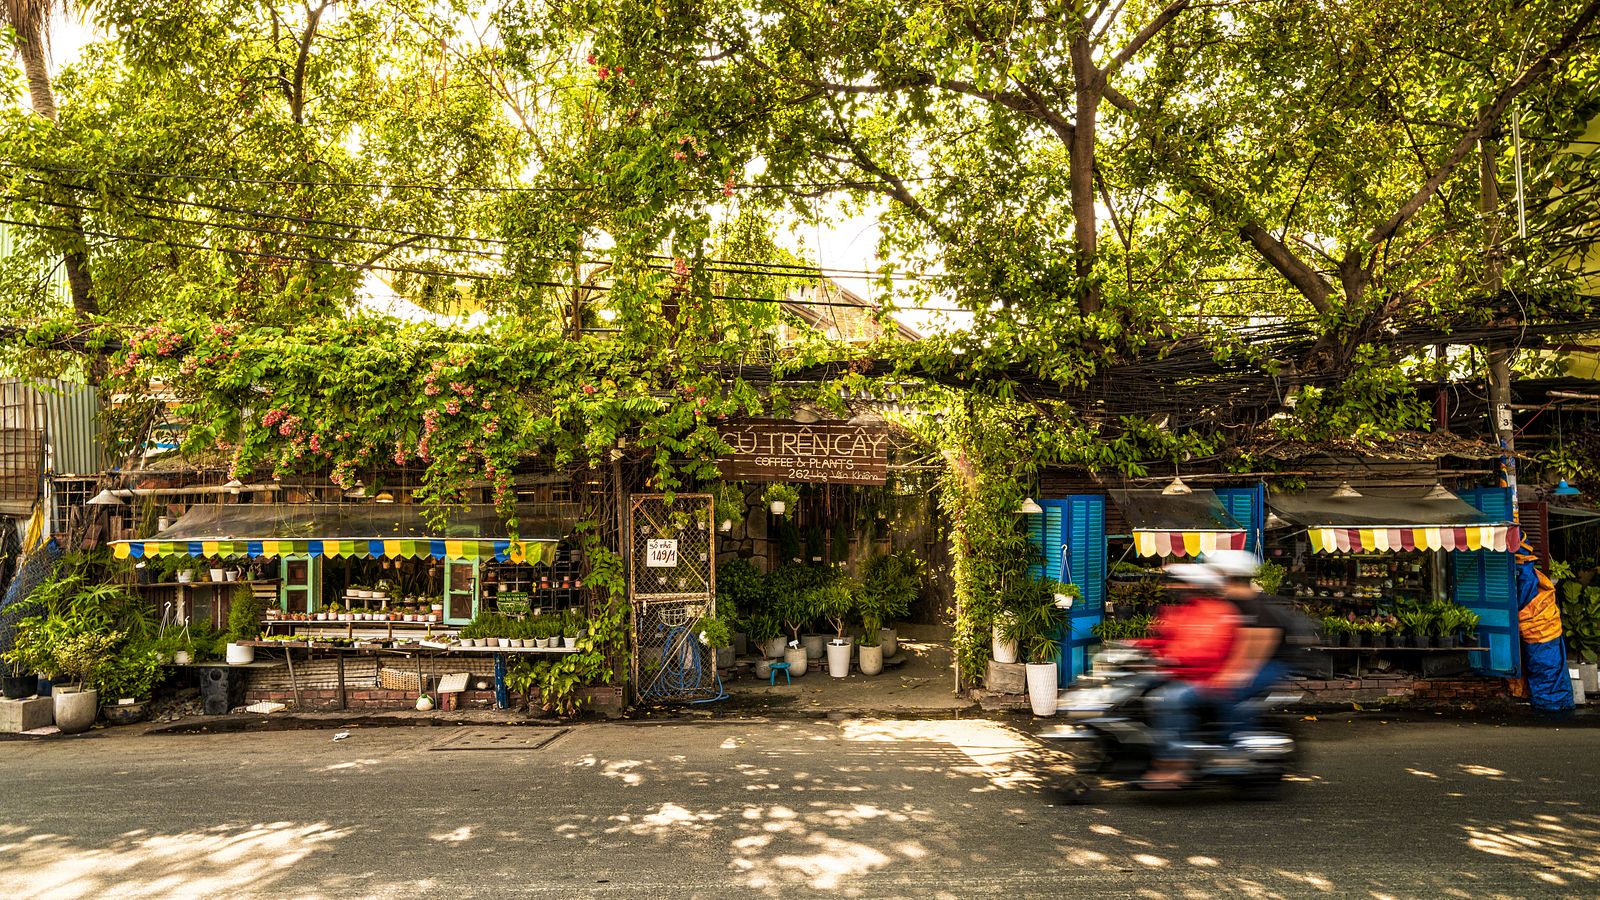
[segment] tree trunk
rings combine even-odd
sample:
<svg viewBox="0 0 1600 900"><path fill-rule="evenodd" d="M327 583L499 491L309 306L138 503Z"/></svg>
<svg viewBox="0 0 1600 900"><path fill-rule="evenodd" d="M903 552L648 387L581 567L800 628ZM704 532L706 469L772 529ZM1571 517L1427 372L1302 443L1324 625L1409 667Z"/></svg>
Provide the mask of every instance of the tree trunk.
<svg viewBox="0 0 1600 900"><path fill-rule="evenodd" d="M1497 342L1488 349L1488 369L1487 374L1490 423L1502 451L1500 462L1502 480L1510 492L1512 513L1514 520L1518 509L1518 483L1515 453L1515 434L1511 417L1511 348ZM1499 220L1499 200L1497 170L1497 149L1493 140L1486 137L1480 143L1480 183L1479 206L1485 225L1485 250L1486 266L1483 286L1492 303L1497 303L1503 286Z"/></svg>
<svg viewBox="0 0 1600 900"><path fill-rule="evenodd" d="M1100 73L1093 61L1091 44L1086 31L1072 43L1071 52L1075 86L1075 124L1069 151L1069 182L1074 231L1076 273L1080 281L1079 312L1086 315L1098 312L1102 306L1101 287L1094 279L1098 240L1095 203L1096 197L1094 182L1096 123L1098 107L1101 100Z"/></svg>
<svg viewBox="0 0 1600 900"><path fill-rule="evenodd" d="M81 320L97 315L99 310L88 268L84 230L78 209L66 208L64 214L72 233L71 248L64 253L64 265L74 309ZM27 39L19 33L15 43L23 62L34 112L53 124L57 121L58 112L51 84L42 35L37 33ZM103 374L103 357L97 353L92 355L87 375L91 384L98 384Z"/></svg>

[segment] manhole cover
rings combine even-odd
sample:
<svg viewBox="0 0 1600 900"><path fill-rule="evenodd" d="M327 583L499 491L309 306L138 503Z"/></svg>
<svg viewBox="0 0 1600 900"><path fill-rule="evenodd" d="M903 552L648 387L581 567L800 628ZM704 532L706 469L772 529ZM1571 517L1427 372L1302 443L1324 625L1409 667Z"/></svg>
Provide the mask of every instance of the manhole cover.
<svg viewBox="0 0 1600 900"><path fill-rule="evenodd" d="M541 749L567 733L570 729L518 729L464 729L429 749L435 751L462 750L517 750L528 751Z"/></svg>

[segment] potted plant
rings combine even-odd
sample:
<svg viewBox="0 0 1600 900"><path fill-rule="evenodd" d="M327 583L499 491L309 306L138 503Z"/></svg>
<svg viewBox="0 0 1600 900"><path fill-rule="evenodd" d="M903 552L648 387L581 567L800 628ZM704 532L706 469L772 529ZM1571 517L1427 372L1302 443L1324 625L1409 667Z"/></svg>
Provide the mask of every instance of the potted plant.
<svg viewBox="0 0 1600 900"><path fill-rule="evenodd" d="M240 642L257 640L261 633L261 604L250 587L241 586L235 589L231 602L228 621L229 625L226 661L231 665L241 665L254 662L254 648Z"/></svg>
<svg viewBox="0 0 1600 900"><path fill-rule="evenodd" d="M872 676L880 674L884 667L883 629L881 625L881 620L875 613L862 610L863 632L858 642L857 662L862 675Z"/></svg>
<svg viewBox="0 0 1600 900"><path fill-rule="evenodd" d="M746 514L746 505L744 489L741 484L730 482L720 482L712 489L714 512L714 517L718 523L718 531L725 533L731 533L735 522L743 522ZM718 577L720 582L721 575L720 567Z"/></svg>
<svg viewBox="0 0 1600 900"><path fill-rule="evenodd" d="M98 711L98 692L94 685L99 671L108 664L118 645L124 638L123 632L75 631L69 625L53 642L52 651L53 665L50 674L55 684L52 693L56 725L63 733L74 734L86 731L92 726Z"/></svg>
<svg viewBox="0 0 1600 900"><path fill-rule="evenodd" d="M1403 631L1406 645L1418 648L1428 647L1433 613L1421 604L1405 604L1397 607L1395 614Z"/></svg>
<svg viewBox="0 0 1600 900"><path fill-rule="evenodd" d="M790 675L797 677L807 672L808 651L801 644L801 629L809 626L819 613L814 605L815 595L812 589L827 575L820 570L797 566L784 566L775 571L769 578L773 610L794 639L784 653L785 661L790 663Z"/></svg>
<svg viewBox="0 0 1600 900"><path fill-rule="evenodd" d="M893 657L898 651L897 633L891 625L909 614L911 604L919 595L921 580L921 562L909 551L904 550L892 553L873 555L862 563L862 596L872 598L870 602L878 612L885 656Z"/></svg>
<svg viewBox="0 0 1600 900"><path fill-rule="evenodd" d="M755 610L744 618L744 626L749 638L761 651L764 658L776 659L784 656L786 642L782 635L783 622L771 610L763 607Z"/></svg>
<svg viewBox="0 0 1600 900"><path fill-rule="evenodd" d="M856 610L859 585L854 580L839 576L814 589L815 596L812 602L820 615L834 627L835 636L827 645L828 670L831 677L842 678L849 674L852 651L852 643L847 634L848 621Z"/></svg>
<svg viewBox="0 0 1600 900"><path fill-rule="evenodd" d="M734 663L734 657L732 645L732 629L726 620L718 617L708 617L697 620L690 631L695 634L702 645L714 651L716 667L720 669L731 669Z"/></svg>
<svg viewBox="0 0 1600 900"><path fill-rule="evenodd" d="M99 697L105 701L101 706L101 714L113 725L129 724L143 720L149 699L160 674L163 655L157 647L146 643L125 641L109 660L94 673L92 684Z"/></svg>
<svg viewBox="0 0 1600 900"><path fill-rule="evenodd" d="M1068 621L1068 609L1057 605L1056 594L1078 597L1078 587L1044 579L1029 579L1017 584L1009 593L1014 616L1009 637L1017 640L1025 655L1027 684L1031 707L1036 716L1051 716L1056 712L1059 692L1059 644L1062 632Z"/></svg>
<svg viewBox="0 0 1600 900"><path fill-rule="evenodd" d="M1595 663L1600 654L1600 585L1588 586L1570 578L1562 581L1558 593L1558 605L1570 662L1578 669L1580 681L1586 693L1600 693L1600 667ZM1478 622L1472 622L1470 628L1475 630Z"/></svg>
<svg viewBox="0 0 1600 900"><path fill-rule="evenodd" d="M762 502L768 504L772 514L786 518L792 516L792 507L798 503L799 493L793 486L782 483L770 483L764 490L762 496Z"/></svg>

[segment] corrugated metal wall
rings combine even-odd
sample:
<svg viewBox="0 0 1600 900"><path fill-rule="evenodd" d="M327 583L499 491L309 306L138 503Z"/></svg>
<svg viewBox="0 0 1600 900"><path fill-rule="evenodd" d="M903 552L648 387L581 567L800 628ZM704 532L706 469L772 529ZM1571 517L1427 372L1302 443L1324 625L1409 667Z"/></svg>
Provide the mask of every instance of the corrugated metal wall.
<svg viewBox="0 0 1600 900"><path fill-rule="evenodd" d="M46 409L46 436L50 447L49 470L55 476L96 476L104 472L107 466L98 427L99 402L97 389L91 386L51 380L40 382L46 389L41 391Z"/></svg>

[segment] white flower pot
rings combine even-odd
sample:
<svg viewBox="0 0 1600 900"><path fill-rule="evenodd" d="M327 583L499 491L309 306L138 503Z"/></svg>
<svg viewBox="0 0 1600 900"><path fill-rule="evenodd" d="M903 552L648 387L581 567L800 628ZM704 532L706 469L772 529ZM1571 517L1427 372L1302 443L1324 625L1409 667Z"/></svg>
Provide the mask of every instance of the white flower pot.
<svg viewBox="0 0 1600 900"><path fill-rule="evenodd" d="M254 659L255 647L245 646L235 643L227 643L226 648L226 662L230 665L242 665L252 663Z"/></svg>
<svg viewBox="0 0 1600 900"><path fill-rule="evenodd" d="M826 645L829 675L835 678L843 678L849 676L852 646L849 642L835 640Z"/></svg>
<svg viewBox="0 0 1600 900"><path fill-rule="evenodd" d="M1059 693L1058 682L1058 668L1055 663L1037 664L1029 663L1026 667L1026 674L1028 694L1033 713L1038 716L1053 716L1057 710Z"/></svg>
<svg viewBox="0 0 1600 900"><path fill-rule="evenodd" d="M821 659L824 655L824 649L829 639L824 635L818 634L806 634L801 636L802 647L809 659Z"/></svg>
<svg viewBox="0 0 1600 900"><path fill-rule="evenodd" d="M1016 664L1018 657L1018 646L1016 641L1007 641L1002 639L1002 629L999 624L995 624L992 629L992 655L995 662L1005 664Z"/></svg>
<svg viewBox="0 0 1600 900"><path fill-rule="evenodd" d="M239 579L239 574L238 570L228 570L224 573L226 582L237 582Z"/></svg>
<svg viewBox="0 0 1600 900"><path fill-rule="evenodd" d="M808 660L806 652L803 648L785 648L784 659L789 665L789 674L793 677L803 676L807 670Z"/></svg>
<svg viewBox="0 0 1600 900"><path fill-rule="evenodd" d="M176 573L176 579L178 583L182 583L184 584L191 583L193 578L193 572L185 570Z"/></svg>
<svg viewBox="0 0 1600 900"><path fill-rule="evenodd" d="M898 638L896 629L892 628L880 628L879 636L882 656L886 658L895 656L898 652Z"/></svg>
<svg viewBox="0 0 1600 900"><path fill-rule="evenodd" d="M763 655L768 658L775 659L783 657L787 646L787 642L784 638L780 636L767 641L763 646Z"/></svg>
<svg viewBox="0 0 1600 900"><path fill-rule="evenodd" d="M786 502L779 500L770 502L771 512L775 515L783 515L786 511Z"/></svg>
<svg viewBox="0 0 1600 900"><path fill-rule="evenodd" d="M885 653L885 647L881 645L873 647L863 645L859 647L858 652L859 666L862 674L870 676L880 674L883 670L883 661Z"/></svg>
<svg viewBox="0 0 1600 900"><path fill-rule="evenodd" d="M188 665L191 660L191 655L189 651L175 651L173 661L175 665Z"/></svg>
<svg viewBox="0 0 1600 900"><path fill-rule="evenodd" d="M562 638L564 649L575 649L576 647L577 637L564 637Z"/></svg>
<svg viewBox="0 0 1600 900"><path fill-rule="evenodd" d="M75 734L84 732L90 729L98 713L98 692L94 690L71 691L65 690L58 686L52 689L52 694L55 724L63 734Z"/></svg>
<svg viewBox="0 0 1600 900"><path fill-rule="evenodd" d="M209 568L210 581L215 582L224 582L226 579L226 574L224 570L220 568Z"/></svg>

